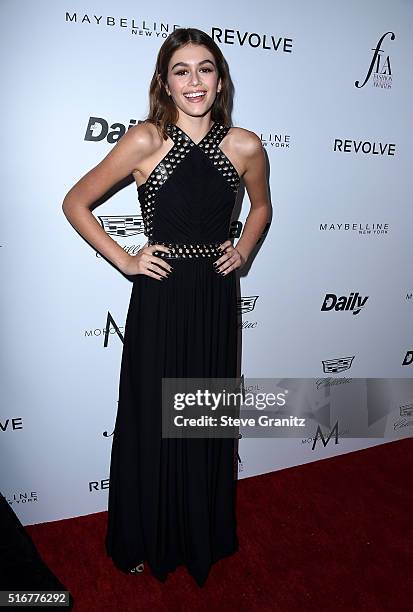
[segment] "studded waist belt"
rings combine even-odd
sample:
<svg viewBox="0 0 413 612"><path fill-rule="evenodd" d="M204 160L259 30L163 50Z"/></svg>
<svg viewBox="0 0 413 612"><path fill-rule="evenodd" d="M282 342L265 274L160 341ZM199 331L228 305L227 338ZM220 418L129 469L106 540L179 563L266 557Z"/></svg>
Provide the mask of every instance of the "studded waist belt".
<svg viewBox="0 0 413 612"><path fill-rule="evenodd" d="M211 258L218 259L224 252L218 248L222 242L208 243L176 243L164 242L152 240L148 240L148 246L155 244L166 246L170 252L168 253L161 251L154 251L153 254L166 259L170 259L174 258L178 259L183 258Z"/></svg>

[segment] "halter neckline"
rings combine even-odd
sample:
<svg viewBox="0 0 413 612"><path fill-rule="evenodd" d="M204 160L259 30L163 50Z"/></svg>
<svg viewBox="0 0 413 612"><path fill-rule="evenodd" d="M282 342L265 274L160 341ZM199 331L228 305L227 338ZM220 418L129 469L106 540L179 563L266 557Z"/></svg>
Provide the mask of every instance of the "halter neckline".
<svg viewBox="0 0 413 612"><path fill-rule="evenodd" d="M220 125L219 122L215 121L210 127L206 134L204 136L200 141L196 143L184 130L177 125L173 123L169 123L168 126L173 129L179 132L182 136L193 144L193 145L198 146L205 140L212 135L219 125Z"/></svg>

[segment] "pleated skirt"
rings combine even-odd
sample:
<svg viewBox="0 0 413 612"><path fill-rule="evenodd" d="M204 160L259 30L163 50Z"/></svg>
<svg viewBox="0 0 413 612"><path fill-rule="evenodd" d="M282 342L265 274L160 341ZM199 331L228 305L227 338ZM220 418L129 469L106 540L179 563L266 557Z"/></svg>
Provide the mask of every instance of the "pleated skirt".
<svg viewBox="0 0 413 612"><path fill-rule="evenodd" d="M111 452L106 551L120 571L127 572L142 561L162 583L178 565L185 565L198 585L203 586L214 561L238 551L238 542L236 520L237 442L236 438L162 438L162 377L235 377L237 373L237 300L235 271L223 276L214 270L210 259L171 260L173 269L169 277L159 281L146 275L134 276L125 329L119 383L119 398Z"/></svg>

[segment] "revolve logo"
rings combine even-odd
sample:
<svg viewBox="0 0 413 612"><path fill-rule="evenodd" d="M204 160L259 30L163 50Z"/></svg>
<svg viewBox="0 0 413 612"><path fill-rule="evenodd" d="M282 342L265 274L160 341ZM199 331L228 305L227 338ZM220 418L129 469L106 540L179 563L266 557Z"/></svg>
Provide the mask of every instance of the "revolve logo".
<svg viewBox="0 0 413 612"><path fill-rule="evenodd" d="M21 417L9 417L4 420L0 420L0 432L13 431L18 430L22 430L23 428L23 418Z"/></svg>
<svg viewBox="0 0 413 612"><path fill-rule="evenodd" d="M254 48L261 48L265 50L278 51L285 53L292 53L293 40L291 38L281 37L253 32L243 31L228 29L224 29L217 27L213 27L211 30L211 38L222 44L239 45L240 47L247 46Z"/></svg>
<svg viewBox="0 0 413 612"><path fill-rule="evenodd" d="M391 143L387 143L364 141L358 140L358 141L347 139L341 139L335 138L333 148L333 152L360 153L385 156L395 156L395 144Z"/></svg>

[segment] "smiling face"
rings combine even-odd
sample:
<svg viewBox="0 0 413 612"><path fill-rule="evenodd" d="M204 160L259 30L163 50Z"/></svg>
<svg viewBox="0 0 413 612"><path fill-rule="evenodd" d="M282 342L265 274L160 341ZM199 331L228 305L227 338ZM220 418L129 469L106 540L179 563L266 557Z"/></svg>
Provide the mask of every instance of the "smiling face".
<svg viewBox="0 0 413 612"><path fill-rule="evenodd" d="M202 116L208 112L214 103L217 93L221 88L221 81L218 77L216 62L212 53L203 45L189 43L174 52L169 63L167 81L165 85L166 90L178 108L185 113L194 116Z"/></svg>

